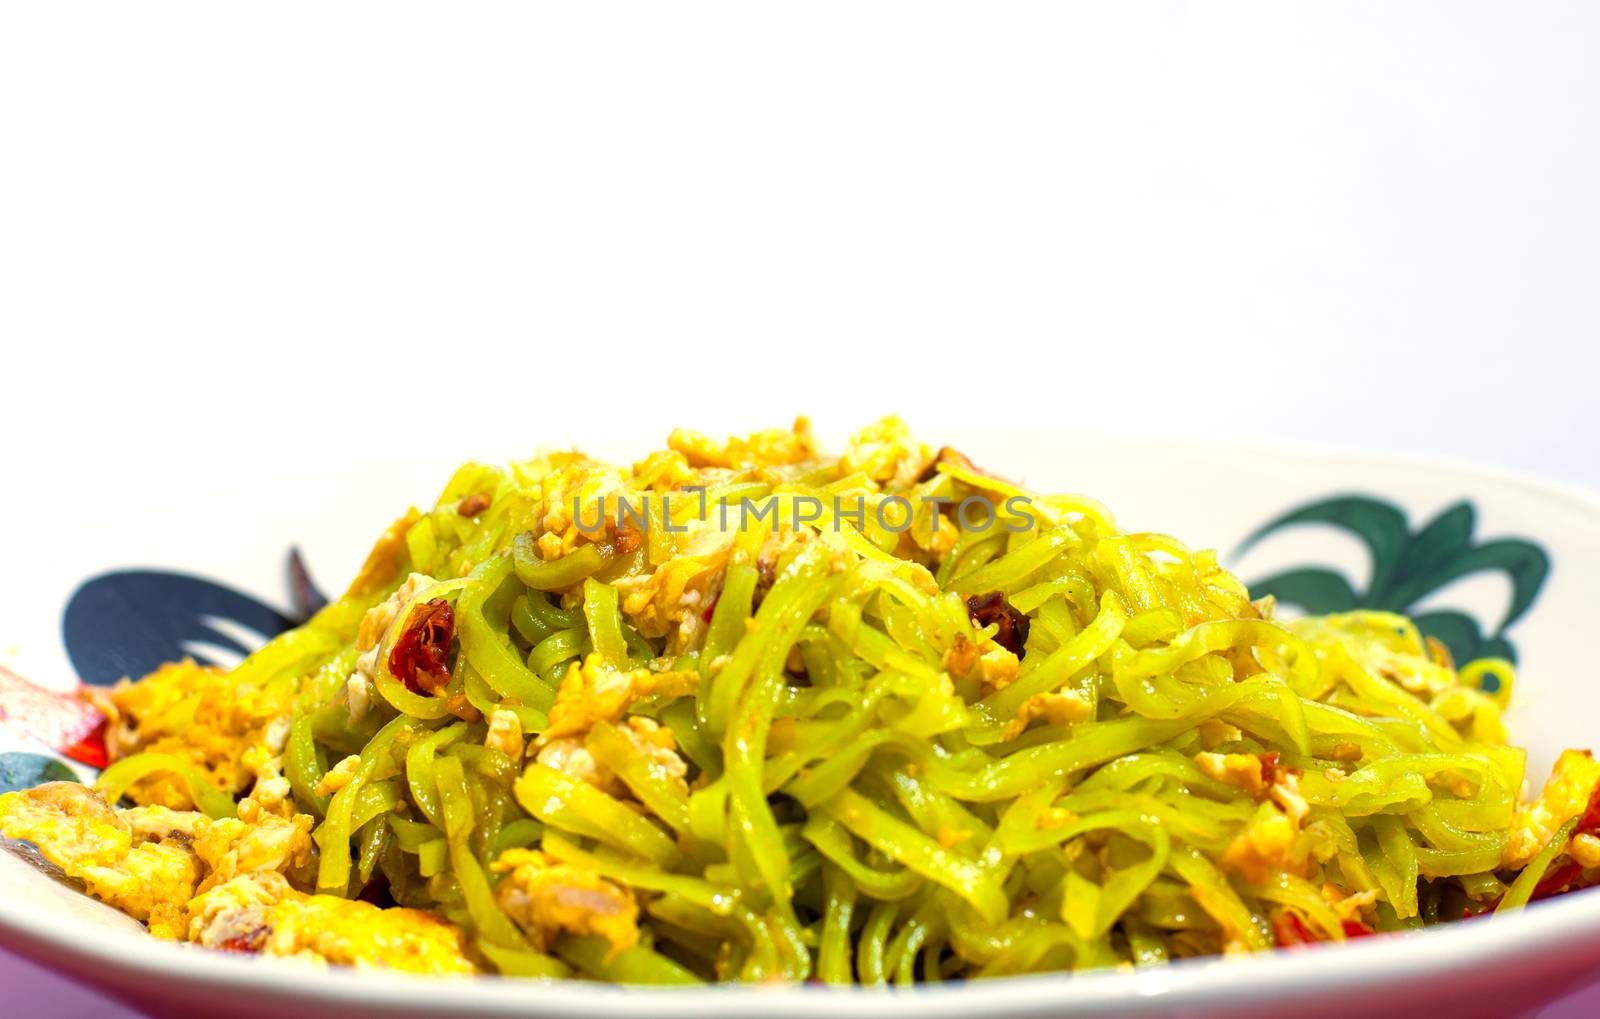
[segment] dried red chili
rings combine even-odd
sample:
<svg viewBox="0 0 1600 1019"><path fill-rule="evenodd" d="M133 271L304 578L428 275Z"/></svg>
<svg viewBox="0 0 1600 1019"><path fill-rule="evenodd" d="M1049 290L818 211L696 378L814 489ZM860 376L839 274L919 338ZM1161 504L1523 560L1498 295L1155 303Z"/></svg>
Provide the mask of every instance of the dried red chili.
<svg viewBox="0 0 1600 1019"><path fill-rule="evenodd" d="M1298 948L1326 941L1311 930L1296 912L1284 909L1273 916L1272 928L1276 943L1282 948ZM1356 920L1343 920L1342 929L1346 939L1376 935L1375 930Z"/></svg>
<svg viewBox="0 0 1600 1019"><path fill-rule="evenodd" d="M1270 752L1259 755L1261 766L1263 784L1269 788L1274 784L1280 771L1279 762L1279 752Z"/></svg>
<svg viewBox="0 0 1600 1019"><path fill-rule="evenodd" d="M443 598L434 598L411 612L405 629L393 645L389 658L389 670L413 692L432 692L445 686L450 678L447 656L454 633L453 609Z"/></svg>
<svg viewBox="0 0 1600 1019"><path fill-rule="evenodd" d="M458 514L463 517L474 517L488 508L492 501L492 497L486 493L475 493L462 499L457 508Z"/></svg>
<svg viewBox="0 0 1600 1019"><path fill-rule="evenodd" d="M1021 656L1029 632L1029 622L1027 617L1010 606L1000 591L994 591L984 594L971 596L966 601L969 616L976 627L984 627L994 623L998 627L994 639L997 644Z"/></svg>

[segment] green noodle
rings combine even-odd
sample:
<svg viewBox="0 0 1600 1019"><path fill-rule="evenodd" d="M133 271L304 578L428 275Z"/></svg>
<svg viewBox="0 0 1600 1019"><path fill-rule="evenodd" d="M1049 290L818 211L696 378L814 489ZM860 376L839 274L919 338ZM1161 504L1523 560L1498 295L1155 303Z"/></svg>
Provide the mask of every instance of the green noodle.
<svg viewBox="0 0 1600 1019"><path fill-rule="evenodd" d="M407 903L432 906L463 927L479 960L505 975L658 984L777 979L897 984L1120 964L1154 966L1189 953L1270 949L1287 914L1319 940L1343 940L1350 925L1322 886L1375 900L1362 916L1386 930L1527 902L1570 842L1574 819L1520 872L1503 864L1524 770L1498 719L1514 677L1507 662L1439 663L1407 620L1377 613L1277 622L1206 554L1159 535L1119 533L1105 508L1081 497L1036 497L950 458L914 482L815 457L797 462L707 470L708 499L642 497L643 542L612 532L548 543L552 462L461 470L435 508L408 529L385 585L362 584L299 630L273 641L235 671L241 683L298 682L283 764L296 806L317 819L318 891L352 896L381 871ZM639 939L620 945L579 929L533 938L503 905L497 859L513 850L594 875L621 888L639 908ZM413 602L453 600L449 685L434 693L406 686L388 663ZM581 694L566 689L597 670L606 684L673 672L699 683L633 699L560 733L561 747L593 770L582 775L545 756L541 735ZM345 704L361 616L414 571L441 581L418 592L380 642L366 717ZM179 757L144 753L107 768L99 784L114 799L143 781L174 775L205 813L232 817L235 802ZM914 505L903 533L873 519L877 499L926 495L1032 499L1029 517L1008 504L986 530ZM999 597L1029 632L1007 664L995 619L978 620L968 598ZM774 514L743 521L715 559L702 550L729 505L770 496ZM1263 789L1221 778L1208 753L1261 762ZM529 759L511 758L489 734L513 716ZM1290 834L1260 869L1246 852L1286 823ZM343 786L325 794L330 762L353 754ZM865 490L868 508L859 519L831 499ZM640 750L653 725L668 732L667 756ZM813 499L827 507L796 527L787 516ZM492 497L471 519L455 511L474 492ZM1287 794L1271 778L1264 768L1295 776ZM1401 679L1435 684L1425 698Z"/></svg>

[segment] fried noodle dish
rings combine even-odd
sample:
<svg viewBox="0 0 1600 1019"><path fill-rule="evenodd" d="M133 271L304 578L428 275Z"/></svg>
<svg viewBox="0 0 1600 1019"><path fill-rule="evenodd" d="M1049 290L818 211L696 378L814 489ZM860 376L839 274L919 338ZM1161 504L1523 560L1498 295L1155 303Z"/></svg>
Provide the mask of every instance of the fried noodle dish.
<svg viewBox="0 0 1600 1019"><path fill-rule="evenodd" d="M228 671L183 661L92 696L107 715L110 764L93 787L58 782L0 796L0 827L158 936L229 951L416 972L678 984L719 981L905 984L1259 952L1460 921L1600 881L1600 766L1585 751L1564 753L1543 793L1523 803L1524 752L1508 744L1501 718L1514 678L1505 660L1457 663L1404 617L1375 612L1281 620L1207 553L1160 534L1123 532L1094 500L1026 492L948 448L934 451L891 417L858 432L838 457L820 452L807 423L720 442L687 430L630 467L563 452L503 466L464 465L429 512L410 511L387 529L344 594Z"/></svg>

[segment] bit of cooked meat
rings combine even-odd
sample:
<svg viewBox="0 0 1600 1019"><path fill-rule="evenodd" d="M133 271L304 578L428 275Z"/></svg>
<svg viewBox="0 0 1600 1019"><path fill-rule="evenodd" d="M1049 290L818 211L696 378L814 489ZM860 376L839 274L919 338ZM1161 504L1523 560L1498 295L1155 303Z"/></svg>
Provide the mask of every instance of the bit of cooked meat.
<svg viewBox="0 0 1600 1019"><path fill-rule="evenodd" d="M485 746L499 751L518 763L522 760L524 748L521 724L516 712L503 708L497 708L490 712L488 730L484 742Z"/></svg>
<svg viewBox="0 0 1600 1019"><path fill-rule="evenodd" d="M511 849L501 854L492 868L505 876L496 888L497 901L538 947L546 949L560 931L604 937L616 951L636 945L639 934L637 926L638 906L629 892L592 871L557 862L539 850Z"/></svg>
<svg viewBox="0 0 1600 1019"><path fill-rule="evenodd" d="M629 526L621 528L617 531L612 541L612 548L615 555L624 556L629 555L636 551L643 545L644 539L640 531L634 527Z"/></svg>

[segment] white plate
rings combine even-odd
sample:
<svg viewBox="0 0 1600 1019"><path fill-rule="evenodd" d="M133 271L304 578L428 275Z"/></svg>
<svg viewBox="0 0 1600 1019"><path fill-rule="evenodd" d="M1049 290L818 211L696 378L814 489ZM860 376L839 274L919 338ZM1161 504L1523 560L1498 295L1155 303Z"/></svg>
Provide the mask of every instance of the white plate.
<svg viewBox="0 0 1600 1019"><path fill-rule="evenodd" d="M1518 915L1245 960L1184 962L1157 970L1005 979L894 992L785 987L659 991L501 980L443 981L305 967L166 944L131 931L127 919L68 891L0 852L0 944L163 1014L320 1017L378 1016L547 1017L682 1016L698 1019L737 1015L869 1017L1147 1015L1401 1015L1426 1006L1453 1015L1507 1015L1532 1008L1592 978L1600 958L1600 893L1580 893L1536 905ZM1470 546L1510 537L1539 547L1551 566L1525 611L1502 635L1519 657L1519 686L1508 720L1515 740L1531 749L1530 774L1538 782L1561 748L1596 744L1596 606L1600 604L1600 499L1589 493L1456 465L1225 442L1031 434L995 430L942 436L989 469L1040 489L1088 493L1110 505L1123 528L1171 533L1194 547L1213 547L1249 583L1301 564L1342 572L1358 594L1368 587L1372 564L1354 534L1325 524L1285 527L1239 556L1246 536L1287 510L1335 496L1360 496L1391 505L1407 525L1391 537L1412 541L1444 510L1472 506ZM389 461L316 475L283 472L214 492L193 481L167 506L98 505L93 512L41 526L29 505L0 509L9 547L0 566L9 582L0 594L0 663L36 681L69 687L76 681L61 637L61 612L82 581L110 569L146 566L204 575L276 606L286 607L283 554L298 543L325 586L336 589L358 564L375 534L409 502L429 503L453 464ZM1510 577L1480 570L1423 593L1404 607L1421 613L1460 612L1493 640L1513 600ZM1529 589L1538 563L1520 546L1500 546ZM654 446L597 442L599 454L629 456ZM257 638L225 623L218 631L246 643Z"/></svg>

